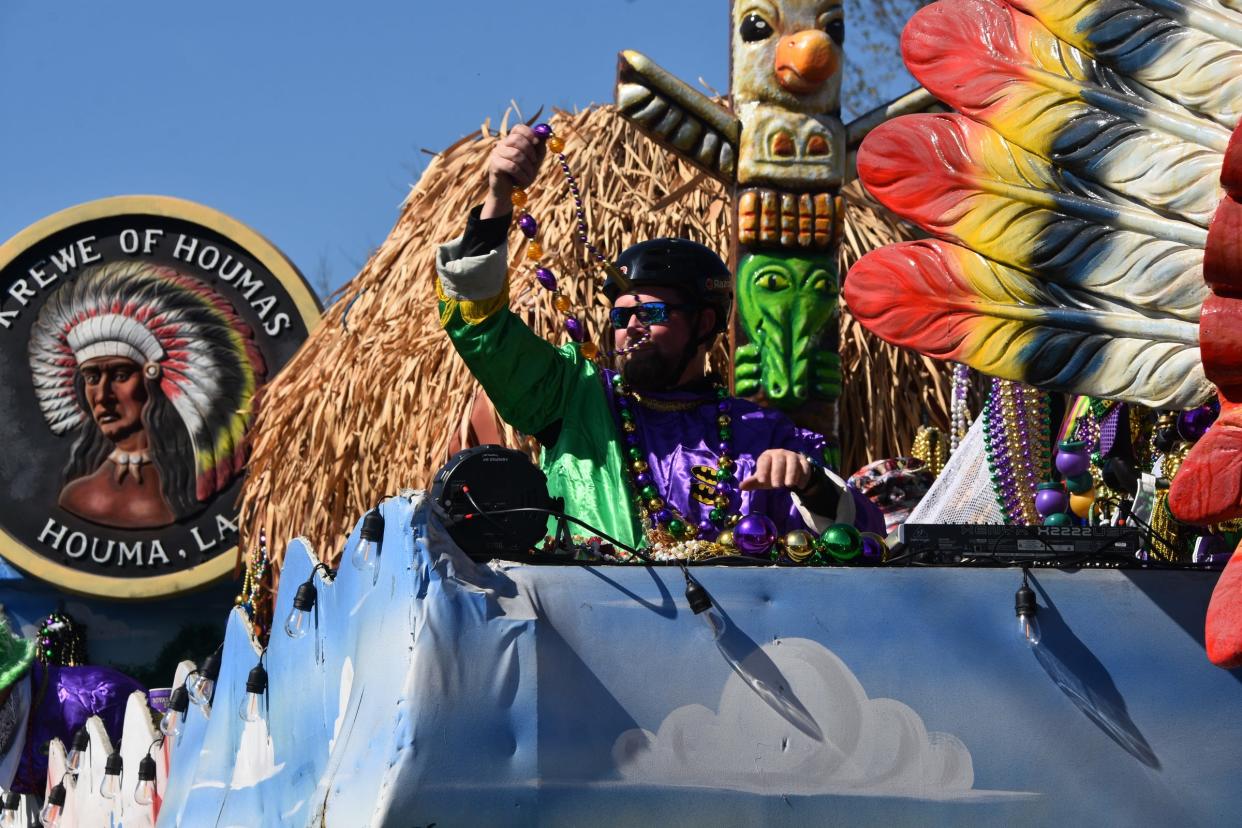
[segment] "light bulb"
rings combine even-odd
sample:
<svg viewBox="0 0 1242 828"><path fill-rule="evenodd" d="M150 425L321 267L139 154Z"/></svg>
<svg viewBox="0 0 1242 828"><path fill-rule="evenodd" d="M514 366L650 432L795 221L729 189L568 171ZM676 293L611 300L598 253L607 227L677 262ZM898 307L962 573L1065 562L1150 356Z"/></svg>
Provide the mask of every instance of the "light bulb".
<svg viewBox="0 0 1242 828"><path fill-rule="evenodd" d="M311 615L317 601L317 592L313 582L313 572L311 578L299 586L294 596L292 608L284 626L285 633L291 638L296 639L304 637L310 627Z"/></svg>
<svg viewBox="0 0 1242 828"><path fill-rule="evenodd" d="M168 705L160 723L160 730L165 736L174 738L179 737L184 728L185 717L189 704L189 694L182 685L173 689L169 697Z"/></svg>
<svg viewBox="0 0 1242 828"><path fill-rule="evenodd" d="M251 722L259 720L262 716L263 697L267 688L267 674L261 663L251 669L246 682L246 692L239 709L240 718L244 721Z"/></svg>
<svg viewBox="0 0 1242 828"><path fill-rule="evenodd" d="M3 808L0 811L0 825L4 828L17 828L18 822L18 812L21 802L21 795L13 791L9 791L4 794L0 804ZM59 813L56 814L58 819Z"/></svg>
<svg viewBox="0 0 1242 828"><path fill-rule="evenodd" d="M360 539L356 547L352 556L351 561L354 567L361 570L370 570L374 568L376 561L378 549L378 545L376 542L364 539Z"/></svg>
<svg viewBox="0 0 1242 828"><path fill-rule="evenodd" d="M214 681L205 677L201 674L195 673L187 680L186 687L190 700L198 706L209 706L214 690Z"/></svg>
<svg viewBox="0 0 1242 828"><path fill-rule="evenodd" d="M139 780L136 785L134 793L134 798L136 803L144 806L150 805L154 802L155 784L153 780Z"/></svg>
<svg viewBox="0 0 1242 828"><path fill-rule="evenodd" d="M62 783L58 783L50 790L47 798L39 814L39 818L44 828L55 828L63 813L66 795L65 789ZM16 810L14 810L14 823L16 822ZM6 820L10 811L6 811Z"/></svg>
<svg viewBox="0 0 1242 828"><path fill-rule="evenodd" d="M182 733L184 725L184 719L182 714L170 707L164 714L160 722L160 731L167 737L176 738Z"/></svg>
<svg viewBox="0 0 1242 828"><path fill-rule="evenodd" d="M154 759L148 754L140 761L137 774L138 780L135 787L134 794L135 802L140 805L152 805L154 798L155 790L156 764Z"/></svg>
<svg viewBox="0 0 1242 828"><path fill-rule="evenodd" d="M107 799L113 799L118 796L121 790L123 767L123 760L119 753L114 751L107 757L104 775L100 785L100 795Z"/></svg>
<svg viewBox="0 0 1242 828"><path fill-rule="evenodd" d="M719 610L715 605L705 588L687 574L686 578L687 582L686 597L689 607L695 615L703 620L707 627L712 641L719 641L724 632L726 622Z"/></svg>
<svg viewBox="0 0 1242 828"><path fill-rule="evenodd" d="M1018 616L1019 626L1019 631L1029 645L1033 647L1039 644L1041 639L1041 632L1039 623L1034 614L1024 614Z"/></svg>
<svg viewBox="0 0 1242 828"><path fill-rule="evenodd" d="M374 569L380 550L384 529L384 519L377 508L367 513L363 520L358 543L350 560L354 567L361 570L370 570Z"/></svg>
<svg viewBox="0 0 1242 828"><path fill-rule="evenodd" d="M255 693L247 692L244 697L241 705L239 709L239 714L242 720L249 722L258 721L261 717L262 695Z"/></svg>
<svg viewBox="0 0 1242 828"><path fill-rule="evenodd" d="M710 608L699 614L708 628L710 636L713 641L719 641L725 630L725 619L717 607L713 604Z"/></svg>
<svg viewBox="0 0 1242 828"><path fill-rule="evenodd" d="M89 737L84 728L80 728L74 735L71 748L66 758L66 771L76 775L79 771L84 757L89 745Z"/></svg>
<svg viewBox="0 0 1242 828"><path fill-rule="evenodd" d="M1015 595L1015 611L1018 621L1019 632L1027 643L1033 647L1039 644L1041 639L1041 630L1037 619L1038 607L1034 593L1027 584L1024 577L1023 583Z"/></svg>
<svg viewBox="0 0 1242 828"><path fill-rule="evenodd" d="M210 706L214 693L215 683L219 675L222 645L208 656L200 670L187 675L185 686L191 701L202 708Z"/></svg>

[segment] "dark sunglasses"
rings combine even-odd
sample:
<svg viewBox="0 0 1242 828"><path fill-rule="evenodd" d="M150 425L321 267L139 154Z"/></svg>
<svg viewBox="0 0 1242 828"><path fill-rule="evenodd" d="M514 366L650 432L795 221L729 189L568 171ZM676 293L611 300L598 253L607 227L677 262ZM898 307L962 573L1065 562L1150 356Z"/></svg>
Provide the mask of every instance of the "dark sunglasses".
<svg viewBox="0 0 1242 828"><path fill-rule="evenodd" d="M647 326L669 322L669 311L679 310L688 311L694 309L693 305L658 302L643 303L628 307L615 307L610 311L609 316L613 329L622 329L628 327L631 319L636 315L641 325Z"/></svg>

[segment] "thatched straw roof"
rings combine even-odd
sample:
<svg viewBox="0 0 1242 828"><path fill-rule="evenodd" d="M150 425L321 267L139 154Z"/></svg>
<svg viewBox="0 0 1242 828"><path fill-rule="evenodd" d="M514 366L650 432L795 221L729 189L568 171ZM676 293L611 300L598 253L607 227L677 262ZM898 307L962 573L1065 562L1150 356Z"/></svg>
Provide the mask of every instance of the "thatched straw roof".
<svg viewBox="0 0 1242 828"><path fill-rule="evenodd" d="M476 386L439 326L435 303L433 258L436 245L460 233L469 208L484 198L486 158L498 135L486 127L437 155L406 200L395 227L278 378L268 386L257 424L241 508L242 550L252 549L260 527L272 541L272 571L278 574L285 541L299 535L308 538L323 559L332 562L354 521L384 496L405 487L427 487L453 441L465 437ZM568 144L566 152L584 191L591 238L604 251L618 252L633 241L658 236L681 236L698 240L726 255L732 216L723 187L649 142L605 105L574 114L557 111L549 121ZM926 420L944 425L948 404L946 368L917 354L902 352L868 335L846 312L842 314L841 347L846 382L839 413L847 472L869 459L907 452L916 427ZM566 291L586 313L588 331L605 332L606 305L594 276L572 277L586 260L572 232L573 207L557 165L549 163L531 190L529 209L540 222L545 247ZM846 192L850 207L841 271L865 251L911 234L853 185ZM566 339L547 292L537 288L525 267L514 268L513 309L536 331L558 343ZM511 252L514 265L521 265L524 246L515 230ZM515 446L519 436L506 429L505 438Z"/></svg>

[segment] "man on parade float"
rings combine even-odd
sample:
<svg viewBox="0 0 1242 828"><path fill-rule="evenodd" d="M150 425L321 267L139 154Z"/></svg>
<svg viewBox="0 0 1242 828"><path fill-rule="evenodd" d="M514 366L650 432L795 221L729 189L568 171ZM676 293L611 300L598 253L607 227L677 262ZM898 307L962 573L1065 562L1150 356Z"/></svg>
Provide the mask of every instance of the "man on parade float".
<svg viewBox="0 0 1242 828"><path fill-rule="evenodd" d="M572 343L558 349L532 332L508 309L507 236L514 204L522 205L525 187L534 181L546 152L543 130L518 125L493 149L488 163L488 198L471 212L463 236L441 246L436 257L442 327L503 418L516 429L539 439L551 496L565 498L567 513L630 545L712 541L731 547L735 527L775 536L804 529L817 533L834 524L851 524L862 531L883 531L883 520L875 506L824 465L824 437L794 426L783 414L728 395L726 385L705 375L707 352L728 321L732 278L727 266L707 247L682 239L657 239L633 245L619 256L614 266L628 285L624 289L612 271L603 288L613 305L610 317L621 371L601 370L588 357L594 347ZM639 496L637 513L629 508L631 491Z"/></svg>

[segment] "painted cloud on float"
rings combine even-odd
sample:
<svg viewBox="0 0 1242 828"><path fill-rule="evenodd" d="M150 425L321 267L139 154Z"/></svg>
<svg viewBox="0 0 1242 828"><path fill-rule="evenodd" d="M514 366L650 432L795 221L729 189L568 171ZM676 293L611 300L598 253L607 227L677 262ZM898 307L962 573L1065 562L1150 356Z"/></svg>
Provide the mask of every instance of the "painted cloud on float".
<svg viewBox="0 0 1242 828"><path fill-rule="evenodd" d="M949 733L928 732L920 716L907 705L889 698L870 698L850 669L835 654L813 640L781 638L761 648L788 681L789 689L805 706L823 734L823 741L813 740L760 700L735 672L725 682L717 712L693 703L673 710L655 733L644 729L625 731L614 744L613 757L624 781L644 784L725 788L753 792L876 794L936 799L973 797L974 772L971 754L961 740Z"/></svg>

